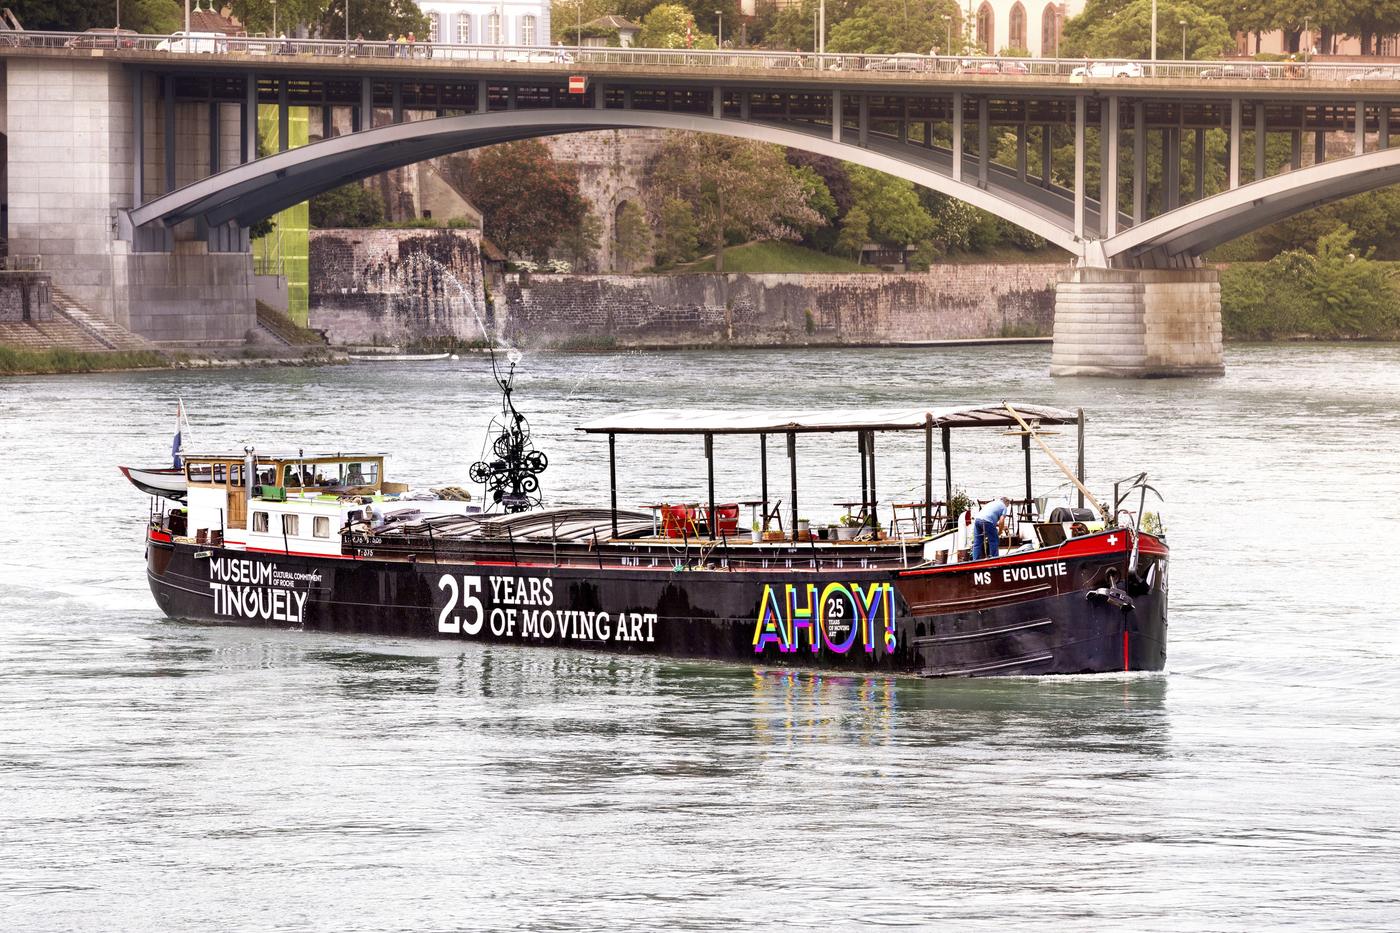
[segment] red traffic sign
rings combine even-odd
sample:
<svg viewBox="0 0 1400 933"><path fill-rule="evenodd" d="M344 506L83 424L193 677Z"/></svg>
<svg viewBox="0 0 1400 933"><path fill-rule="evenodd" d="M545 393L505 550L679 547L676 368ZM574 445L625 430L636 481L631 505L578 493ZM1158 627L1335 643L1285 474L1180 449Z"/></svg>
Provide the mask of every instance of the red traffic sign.
<svg viewBox="0 0 1400 933"><path fill-rule="evenodd" d="M586 91L586 76L573 75L569 77L568 88L569 93L574 94L584 94Z"/></svg>

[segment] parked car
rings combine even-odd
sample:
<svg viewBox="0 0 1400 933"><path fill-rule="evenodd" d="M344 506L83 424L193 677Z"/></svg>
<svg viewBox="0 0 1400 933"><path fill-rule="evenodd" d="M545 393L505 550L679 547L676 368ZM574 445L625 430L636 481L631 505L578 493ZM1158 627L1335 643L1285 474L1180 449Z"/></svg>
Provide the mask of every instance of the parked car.
<svg viewBox="0 0 1400 933"><path fill-rule="evenodd" d="M1110 78L1141 78L1144 73L1141 65L1135 62L1123 61L1098 61L1074 68L1071 72L1071 77Z"/></svg>
<svg viewBox="0 0 1400 933"><path fill-rule="evenodd" d="M1199 71L1198 76L1205 79L1233 79L1242 80L1249 79L1258 80L1271 78L1270 69L1266 65L1244 64L1228 64L1228 65L1208 67Z"/></svg>
<svg viewBox="0 0 1400 933"><path fill-rule="evenodd" d="M86 30L82 35L69 39L64 47L76 49L130 49L136 46L136 32L128 29L112 28L94 28Z"/></svg>
<svg viewBox="0 0 1400 933"><path fill-rule="evenodd" d="M899 53L888 57L872 59L865 64L865 70L878 71L921 72L927 70L929 62L926 57L917 53Z"/></svg>
<svg viewBox="0 0 1400 933"><path fill-rule="evenodd" d="M1400 80L1400 69L1392 67L1373 67L1361 72L1350 73L1346 77L1346 81L1351 82L1374 81L1389 81Z"/></svg>
<svg viewBox="0 0 1400 933"><path fill-rule="evenodd" d="M221 33L177 31L159 42L156 47L157 51L165 51L177 53L193 52L200 53L221 53L229 51L227 37Z"/></svg>

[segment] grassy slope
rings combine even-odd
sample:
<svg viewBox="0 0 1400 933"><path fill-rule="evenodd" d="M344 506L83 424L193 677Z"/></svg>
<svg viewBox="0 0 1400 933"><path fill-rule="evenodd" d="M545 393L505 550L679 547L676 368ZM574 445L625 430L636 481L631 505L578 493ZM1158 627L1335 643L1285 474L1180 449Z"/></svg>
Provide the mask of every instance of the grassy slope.
<svg viewBox="0 0 1400 933"><path fill-rule="evenodd" d="M844 258L827 255L792 243L767 241L760 241L729 248L725 252L725 271L732 273L818 273L875 272L879 271ZM714 272L714 258L709 257L675 269L676 273Z"/></svg>

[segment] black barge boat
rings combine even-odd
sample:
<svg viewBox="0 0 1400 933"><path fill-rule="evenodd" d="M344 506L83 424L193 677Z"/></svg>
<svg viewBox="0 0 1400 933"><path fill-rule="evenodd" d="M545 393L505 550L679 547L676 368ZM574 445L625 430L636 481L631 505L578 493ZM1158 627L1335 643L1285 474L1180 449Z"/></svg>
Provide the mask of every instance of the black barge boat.
<svg viewBox="0 0 1400 933"><path fill-rule="evenodd" d="M580 430L607 436L612 495L606 507L540 508L534 495L546 458L528 447L528 434L507 396L505 427L495 447L498 458L473 468L473 478L496 490L492 507L519 510L482 513L459 499L386 481L383 453L241 451L185 453L186 505L155 499L148 531L146 572L157 603L171 618L710 659L753 664L941 676L1023 675L1162 670L1166 654L1168 550L1162 536L1142 528L1147 486L1141 477L1102 507L1083 485L1083 413L1033 405L854 411L642 411L591 422ZM951 436L965 428L990 428L1019 436L1026 463L1025 497L1013 502L1001 527L1008 547L996 557L970 560L972 526L951 482ZM657 504L649 511L618 507L617 438L651 433L702 437L709 467L708 497L704 504ZM841 526L814 533L798 515L798 438L854 434L861 461L861 497ZM892 521L881 521L874 472L876 435L895 431L920 432L925 445L923 501L893 504ZM759 444L762 468L753 529L738 529L739 504L715 498L714 438L747 434ZM1068 473L1039 435L1046 426L1079 426L1078 501L1055 504L1031 490L1031 441ZM769 439L786 441L787 489L769 488ZM934 488L935 448L942 452L942 490Z"/></svg>

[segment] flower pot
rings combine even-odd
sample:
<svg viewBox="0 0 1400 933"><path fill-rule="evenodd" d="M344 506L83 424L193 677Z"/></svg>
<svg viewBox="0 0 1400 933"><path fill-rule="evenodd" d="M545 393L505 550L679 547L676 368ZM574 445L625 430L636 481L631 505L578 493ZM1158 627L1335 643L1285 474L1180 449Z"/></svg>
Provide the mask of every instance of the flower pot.
<svg viewBox="0 0 1400 933"><path fill-rule="evenodd" d="M797 531L799 534L809 532L810 530L810 524L809 520L801 519L797 523Z"/></svg>
<svg viewBox="0 0 1400 933"><path fill-rule="evenodd" d="M841 541L853 541L858 528L854 526L839 526L834 529L836 536L836 540Z"/></svg>
<svg viewBox="0 0 1400 933"><path fill-rule="evenodd" d="M761 543L764 539L764 533L760 530L755 529L751 531L751 539L752 543Z"/></svg>

